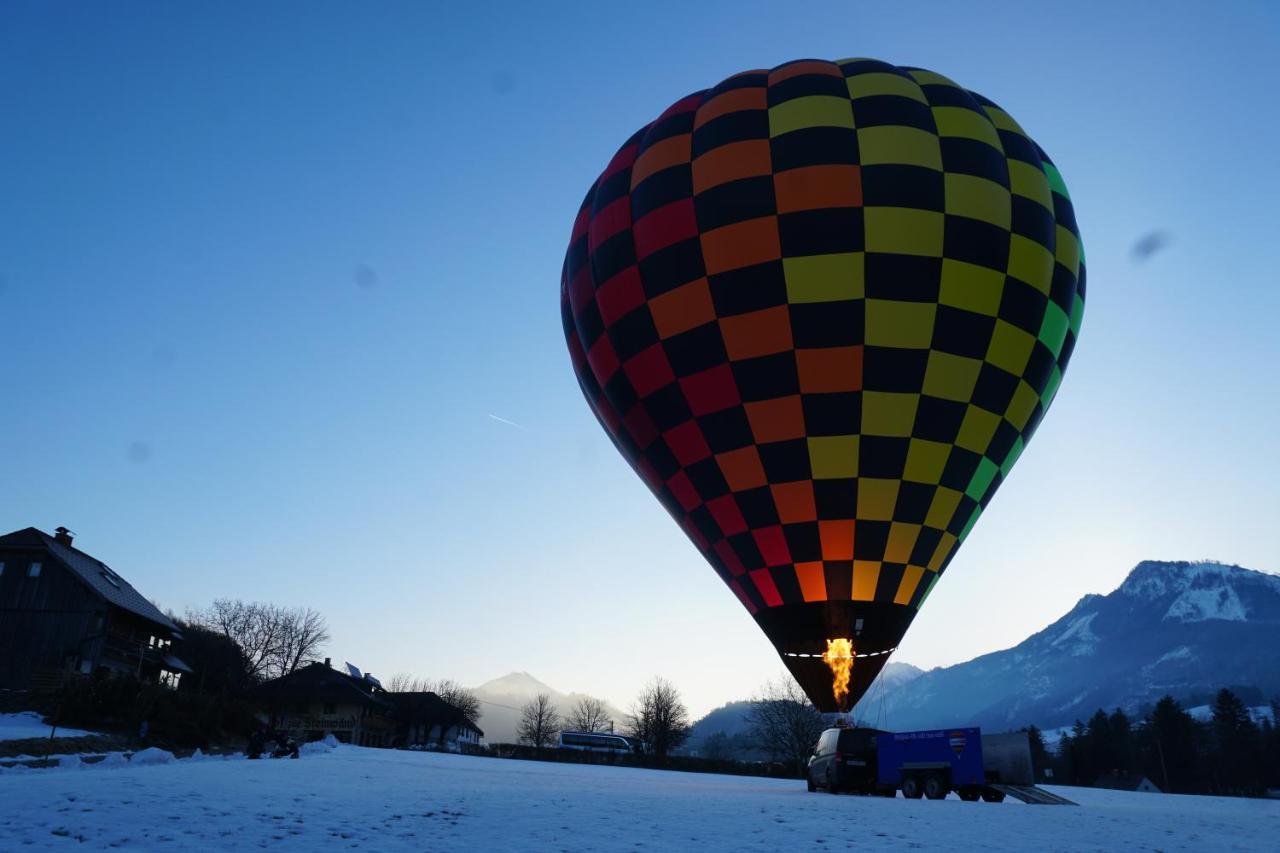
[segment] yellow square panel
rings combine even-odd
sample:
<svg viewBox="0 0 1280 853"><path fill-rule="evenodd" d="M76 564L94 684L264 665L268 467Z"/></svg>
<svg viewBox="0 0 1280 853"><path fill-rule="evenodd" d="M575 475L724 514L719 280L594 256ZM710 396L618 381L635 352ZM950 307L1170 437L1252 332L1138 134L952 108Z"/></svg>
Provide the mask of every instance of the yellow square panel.
<svg viewBox="0 0 1280 853"><path fill-rule="evenodd" d="M1030 334L1003 320L997 319L986 356L987 361L1013 375L1021 377L1025 369L1036 339Z"/></svg>
<svg viewBox="0 0 1280 853"><path fill-rule="evenodd" d="M919 85L910 78L895 74L878 72L874 73L857 74L846 79L847 88L851 99L881 95L893 95L910 98L927 106L928 102Z"/></svg>
<svg viewBox="0 0 1280 853"><path fill-rule="evenodd" d="M866 207L864 211L865 247L867 251L936 257L943 256L945 218L942 212L900 207Z"/></svg>
<svg viewBox="0 0 1280 853"><path fill-rule="evenodd" d="M861 429L863 434L879 436L908 437L912 434L920 395L908 393L864 391L862 397L862 418Z"/></svg>
<svg viewBox="0 0 1280 853"><path fill-rule="evenodd" d="M894 599L894 604L908 605L924 573L923 568L918 566L907 566L904 572Z"/></svg>
<svg viewBox="0 0 1280 853"><path fill-rule="evenodd" d="M857 490L857 517L861 520L891 521L893 517L901 481L893 479L859 478Z"/></svg>
<svg viewBox="0 0 1280 853"><path fill-rule="evenodd" d="M865 303L865 333L864 340L867 345L897 348L927 349L931 346L936 308L936 303L912 302L876 299L868 299Z"/></svg>
<svg viewBox="0 0 1280 853"><path fill-rule="evenodd" d="M1006 275L1004 270L995 271L986 267L944 257L940 283L940 294L939 301L943 304L993 317L997 315L1002 298Z"/></svg>
<svg viewBox="0 0 1280 853"><path fill-rule="evenodd" d="M956 355L933 349L929 355L923 387L923 393L937 398L967 403L971 399L983 362L979 360Z"/></svg>
<svg viewBox="0 0 1280 853"><path fill-rule="evenodd" d="M1070 231L1061 225L1057 225L1055 229L1056 241L1055 259L1071 272L1073 276L1078 276L1080 253L1079 239Z"/></svg>
<svg viewBox="0 0 1280 853"><path fill-rule="evenodd" d="M983 109L997 129L1011 131L1019 134L1025 137L1026 133L1008 114L998 107L988 106L982 105Z"/></svg>
<svg viewBox="0 0 1280 853"><path fill-rule="evenodd" d="M884 558L885 562L905 564L909 562L918 537L922 529L921 525L898 522L894 522L891 526Z"/></svg>
<svg viewBox="0 0 1280 853"><path fill-rule="evenodd" d="M789 100L769 108L769 128L771 137L776 137L795 130L813 127L840 127L852 129L854 125L851 104L847 98L829 95L810 95Z"/></svg>
<svg viewBox="0 0 1280 853"><path fill-rule="evenodd" d="M929 570L935 572L940 571L947 558L954 548L957 541L956 537L948 532L944 532L928 565Z"/></svg>
<svg viewBox="0 0 1280 853"><path fill-rule="evenodd" d="M984 115L964 107L943 106L931 108L939 136L968 138L986 143L1003 153L1003 145L995 128L990 120Z"/></svg>
<svg viewBox="0 0 1280 853"><path fill-rule="evenodd" d="M849 478L856 477L858 470L859 436L855 435L846 436L812 436L807 439L810 459L812 476L816 479Z"/></svg>
<svg viewBox="0 0 1280 853"><path fill-rule="evenodd" d="M954 515L962 496L962 492L939 486L935 493L925 521L926 526L941 530L945 529Z"/></svg>
<svg viewBox="0 0 1280 853"><path fill-rule="evenodd" d="M877 561L871 561L855 560L853 566L852 599L860 601L874 601L876 589L881 564Z"/></svg>
<svg viewBox="0 0 1280 853"><path fill-rule="evenodd" d="M1039 400L1038 396L1030 385L1024 381L1020 380L1009 407L1004 416L1018 431L1023 431Z"/></svg>
<svg viewBox="0 0 1280 853"><path fill-rule="evenodd" d="M940 482L952 445L918 438L911 438L904 473L904 479L911 482L936 485Z"/></svg>
<svg viewBox="0 0 1280 853"><path fill-rule="evenodd" d="M932 168L941 171L943 167L939 141L937 136L925 130L898 125L884 125L857 129L861 165L894 164L915 165Z"/></svg>
<svg viewBox="0 0 1280 853"><path fill-rule="evenodd" d="M935 72L924 69L917 68L906 72L921 85L942 85L954 88L960 88L955 82L944 76Z"/></svg>
<svg viewBox="0 0 1280 853"><path fill-rule="evenodd" d="M1039 243L1021 235L1011 234L1010 239L1008 274L1034 287L1044 295L1050 295L1054 262L1054 255Z"/></svg>
<svg viewBox="0 0 1280 853"><path fill-rule="evenodd" d="M1037 202L1053 213L1054 209L1051 189L1046 176L1041 168L1022 161L1009 159L1008 164L1011 189L1012 193L1029 198Z"/></svg>
<svg viewBox="0 0 1280 853"><path fill-rule="evenodd" d="M987 411L978 406L970 405L967 409L958 435L955 442L957 446L981 454L985 453L1001 420L1000 416Z"/></svg>
<svg viewBox="0 0 1280 853"><path fill-rule="evenodd" d="M783 267L789 303L809 303L861 299L864 295L864 253L860 252L842 253L783 258Z"/></svg>
<svg viewBox="0 0 1280 853"><path fill-rule="evenodd" d="M945 202L945 213L977 219L1007 230L1011 228L1011 194L1006 188L994 182L977 176L949 172L944 174Z"/></svg>

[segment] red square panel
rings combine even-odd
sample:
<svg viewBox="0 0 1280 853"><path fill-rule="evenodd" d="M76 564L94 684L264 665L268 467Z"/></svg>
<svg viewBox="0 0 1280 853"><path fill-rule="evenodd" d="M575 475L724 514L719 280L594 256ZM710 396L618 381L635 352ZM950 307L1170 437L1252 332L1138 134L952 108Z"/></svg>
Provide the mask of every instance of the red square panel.
<svg viewBox="0 0 1280 853"><path fill-rule="evenodd" d="M665 483L677 501L685 511L689 512L701 504L701 497L684 471L679 471Z"/></svg>
<svg viewBox="0 0 1280 853"><path fill-rule="evenodd" d="M716 543L714 550L731 574L736 577L745 573L745 569L736 553L733 549L728 541L722 539Z"/></svg>
<svg viewBox="0 0 1280 853"><path fill-rule="evenodd" d="M751 579L764 601L767 607L779 607L783 602L772 576L768 569L757 569L750 573Z"/></svg>
<svg viewBox="0 0 1280 853"><path fill-rule="evenodd" d="M622 271L601 285L596 292L596 301L605 325L610 327L619 319L644 302L645 297L638 269L633 266Z"/></svg>
<svg viewBox="0 0 1280 853"><path fill-rule="evenodd" d="M707 502L707 507L726 537L746 531L747 527L745 520L732 494L726 494L711 500Z"/></svg>
<svg viewBox="0 0 1280 853"><path fill-rule="evenodd" d="M691 410L696 417L720 411L740 404L741 400L730 365L723 364L682 378L680 384Z"/></svg>
<svg viewBox="0 0 1280 853"><path fill-rule="evenodd" d="M619 365L617 356L607 336L602 335L591 348L587 355L587 360L598 383L602 386L606 384L616 371Z"/></svg>
<svg viewBox="0 0 1280 853"><path fill-rule="evenodd" d="M792 560L781 526L775 525L769 527L753 530L752 535L760 552L768 566L778 566L790 564Z"/></svg>
<svg viewBox="0 0 1280 853"><path fill-rule="evenodd" d="M638 260L643 259L661 249L698 235L696 216L692 198L686 198L660 207L647 214L634 223L632 227L635 241L636 256Z"/></svg>
<svg viewBox="0 0 1280 853"><path fill-rule="evenodd" d="M686 467L711 455L710 449L696 421L691 420L669 430L663 434L665 441L680 465Z"/></svg>
<svg viewBox="0 0 1280 853"><path fill-rule="evenodd" d="M675 377L661 344L654 344L630 359L623 365L623 369L637 394L644 397L674 381Z"/></svg>

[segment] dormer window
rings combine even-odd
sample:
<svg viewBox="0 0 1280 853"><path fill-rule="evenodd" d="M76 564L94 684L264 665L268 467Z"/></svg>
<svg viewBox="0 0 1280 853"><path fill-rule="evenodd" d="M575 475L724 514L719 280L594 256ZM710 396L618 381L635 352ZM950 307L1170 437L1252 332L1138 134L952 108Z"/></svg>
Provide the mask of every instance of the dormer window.
<svg viewBox="0 0 1280 853"><path fill-rule="evenodd" d="M28 575L29 578L37 578L41 575L42 563L40 562L33 562L29 564Z"/></svg>

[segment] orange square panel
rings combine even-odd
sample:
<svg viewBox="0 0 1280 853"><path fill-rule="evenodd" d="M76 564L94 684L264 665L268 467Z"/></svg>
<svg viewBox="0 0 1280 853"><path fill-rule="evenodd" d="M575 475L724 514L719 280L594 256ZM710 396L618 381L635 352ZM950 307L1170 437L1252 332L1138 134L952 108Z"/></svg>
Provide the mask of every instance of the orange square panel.
<svg viewBox="0 0 1280 853"><path fill-rule="evenodd" d="M803 480L795 482L775 484L770 487L780 520L783 524L807 522L816 520L817 516L811 480Z"/></svg>
<svg viewBox="0 0 1280 853"><path fill-rule="evenodd" d="M740 449L721 454L716 457L719 466L731 490L737 492L765 485L767 481L756 446L750 445Z"/></svg>
<svg viewBox="0 0 1280 853"><path fill-rule="evenodd" d="M700 193L719 185L738 179L768 175L771 171L771 159L770 144L767 139L756 139L729 143L715 148L703 154L693 161L691 171L694 194Z"/></svg>
<svg viewBox="0 0 1280 853"><path fill-rule="evenodd" d="M805 436L805 425L801 397L796 395L761 401L745 403L746 414L756 443L767 443L801 438Z"/></svg>
<svg viewBox="0 0 1280 853"><path fill-rule="evenodd" d="M712 321L716 318L715 311L707 281L704 277L650 299L648 305L660 338L665 339Z"/></svg>
<svg viewBox="0 0 1280 853"><path fill-rule="evenodd" d="M856 165L820 165L787 170L774 175L774 180L777 209L780 214L798 211L836 207L858 207L862 205L862 193L860 167Z"/></svg>
<svg viewBox="0 0 1280 853"><path fill-rule="evenodd" d="M854 520L824 520L819 522L819 531L822 549L823 560L852 560L854 551Z"/></svg>
<svg viewBox="0 0 1280 853"><path fill-rule="evenodd" d="M735 361L779 353L791 349L793 345L788 305L779 305L772 308L721 318L720 323L721 332L729 359Z"/></svg>
<svg viewBox="0 0 1280 853"><path fill-rule="evenodd" d="M796 350L797 368L801 393L830 393L858 391L862 390L863 367L863 346L851 346Z"/></svg>
<svg viewBox="0 0 1280 853"><path fill-rule="evenodd" d="M765 216L728 225L700 234L706 272L710 275L781 259L781 252L777 220L776 216Z"/></svg>

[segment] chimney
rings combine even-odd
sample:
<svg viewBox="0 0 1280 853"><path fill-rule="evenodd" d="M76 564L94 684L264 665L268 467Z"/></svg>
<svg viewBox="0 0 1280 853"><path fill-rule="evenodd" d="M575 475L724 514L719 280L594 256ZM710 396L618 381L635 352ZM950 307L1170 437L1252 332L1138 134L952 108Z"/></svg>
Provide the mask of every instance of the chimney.
<svg viewBox="0 0 1280 853"><path fill-rule="evenodd" d="M326 668L332 668L331 665L331 658L327 657L326 657L324 661Z"/></svg>
<svg viewBox="0 0 1280 853"><path fill-rule="evenodd" d="M64 526L58 526L55 531L55 541L66 546L71 546L73 541L73 533Z"/></svg>

